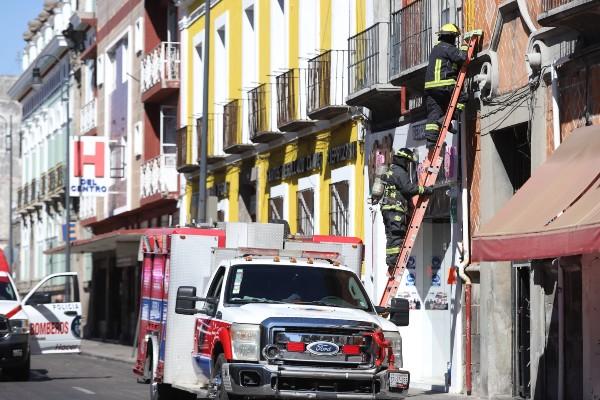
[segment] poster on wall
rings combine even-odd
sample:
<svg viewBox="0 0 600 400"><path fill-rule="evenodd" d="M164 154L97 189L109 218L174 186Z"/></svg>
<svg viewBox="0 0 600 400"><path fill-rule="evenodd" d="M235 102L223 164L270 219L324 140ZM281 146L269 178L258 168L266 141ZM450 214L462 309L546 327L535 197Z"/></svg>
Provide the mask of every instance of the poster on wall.
<svg viewBox="0 0 600 400"><path fill-rule="evenodd" d="M70 177L69 188L70 196L76 197L83 196L102 197L107 195L110 181L108 174L108 167L109 163L106 140L104 137L90 136L77 136L70 139L70 166L69 171Z"/></svg>
<svg viewBox="0 0 600 400"><path fill-rule="evenodd" d="M448 302L448 295L444 284L443 283L443 276L444 270L442 267L442 259L438 256L433 256L430 265L425 268L426 272L426 278L430 278L430 284L425 301L425 310L448 310L449 307Z"/></svg>
<svg viewBox="0 0 600 400"><path fill-rule="evenodd" d="M407 299L409 303L409 308L412 310L419 310L422 306L422 301L418 289L419 281L418 283L417 262L416 256L410 256L407 265L397 296L397 297Z"/></svg>

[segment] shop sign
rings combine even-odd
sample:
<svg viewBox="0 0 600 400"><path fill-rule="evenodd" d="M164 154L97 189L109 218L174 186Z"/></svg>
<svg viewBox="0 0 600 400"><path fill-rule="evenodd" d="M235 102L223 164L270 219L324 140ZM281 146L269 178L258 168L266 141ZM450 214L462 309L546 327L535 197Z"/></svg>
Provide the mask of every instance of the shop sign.
<svg viewBox="0 0 600 400"><path fill-rule="evenodd" d="M300 158L293 161L268 170L267 175L268 182L284 179L311 171L321 169L323 157L323 153L314 153L312 155Z"/></svg>
<svg viewBox="0 0 600 400"><path fill-rule="evenodd" d="M108 158L107 143L105 137L87 136L78 136L70 140L70 189L69 187L70 196L78 196L82 195L91 196L106 196L108 192L109 181L107 168L110 164Z"/></svg>
<svg viewBox="0 0 600 400"><path fill-rule="evenodd" d="M331 148L328 153L328 163L331 165L351 160L355 160L357 155L357 141L349 143L346 143L342 145Z"/></svg>

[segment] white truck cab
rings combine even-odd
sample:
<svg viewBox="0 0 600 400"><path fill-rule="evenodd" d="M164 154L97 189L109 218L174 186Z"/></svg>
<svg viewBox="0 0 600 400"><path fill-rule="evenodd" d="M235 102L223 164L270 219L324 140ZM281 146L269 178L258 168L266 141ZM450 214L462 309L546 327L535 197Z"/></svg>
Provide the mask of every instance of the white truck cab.
<svg viewBox="0 0 600 400"><path fill-rule="evenodd" d="M81 337L80 327L81 315L81 304L79 300L77 273L59 273L50 275L41 280L23 299L19 296L14 283L9 273L0 269L0 366L2 372L10 375L19 380L25 380L29 378L30 355L57 353L76 353L80 351Z"/></svg>
<svg viewBox="0 0 600 400"><path fill-rule="evenodd" d="M200 309L195 308L195 287L178 287L177 313L196 315L196 351L192 353L198 378L207 384L215 398L222 399L228 396L247 396L259 398L309 398L331 395L342 398L399 398L408 387L409 372L396 369L402 362L402 341L397 325L379 315L367 295L357 275L348 268L325 261L282 256L268 257L247 256L222 262L213 275L209 289L202 301L205 305ZM394 371L389 370L388 348L383 349L376 341L377 334L390 345Z"/></svg>

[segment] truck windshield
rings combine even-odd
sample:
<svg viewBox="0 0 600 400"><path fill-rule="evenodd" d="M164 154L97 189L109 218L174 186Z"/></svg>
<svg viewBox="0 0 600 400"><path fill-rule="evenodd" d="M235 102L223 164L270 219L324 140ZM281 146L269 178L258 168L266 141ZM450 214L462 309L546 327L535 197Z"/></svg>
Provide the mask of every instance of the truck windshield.
<svg viewBox="0 0 600 400"><path fill-rule="evenodd" d="M17 300L15 292L8 278L2 277L0 277L0 300L4 300L15 301Z"/></svg>
<svg viewBox="0 0 600 400"><path fill-rule="evenodd" d="M371 305L360 282L353 273L340 269L301 266L281 265L254 265L241 265L232 267L227 285L226 302L236 304L259 303L282 303L305 304L347 308L353 308L371 311Z"/></svg>

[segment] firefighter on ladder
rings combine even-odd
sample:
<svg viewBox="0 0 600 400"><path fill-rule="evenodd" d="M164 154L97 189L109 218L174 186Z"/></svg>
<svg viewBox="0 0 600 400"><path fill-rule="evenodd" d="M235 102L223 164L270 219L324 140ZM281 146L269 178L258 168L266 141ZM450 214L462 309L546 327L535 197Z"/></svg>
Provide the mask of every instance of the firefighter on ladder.
<svg viewBox="0 0 600 400"><path fill-rule="evenodd" d="M410 149L402 148L394 153L390 167L381 177L384 185L383 197L381 201L381 208L386 234L386 262L389 274L393 272L406 232L412 209L412 197L416 195L430 195L434 192L432 188L418 185L418 180L416 176L416 157Z"/></svg>
<svg viewBox="0 0 600 400"><path fill-rule="evenodd" d="M456 40L460 33L459 28L454 24L449 23L443 25L437 34L439 41L433 48L430 54L425 79L424 89L427 112L427 120L425 128L425 135L428 149L433 148L437 141L446 111L448 107L460 68L466 59L468 46L464 43L459 50L456 46ZM461 92L456 109L462 112L466 99L466 94ZM456 133L455 128L449 131Z"/></svg>

